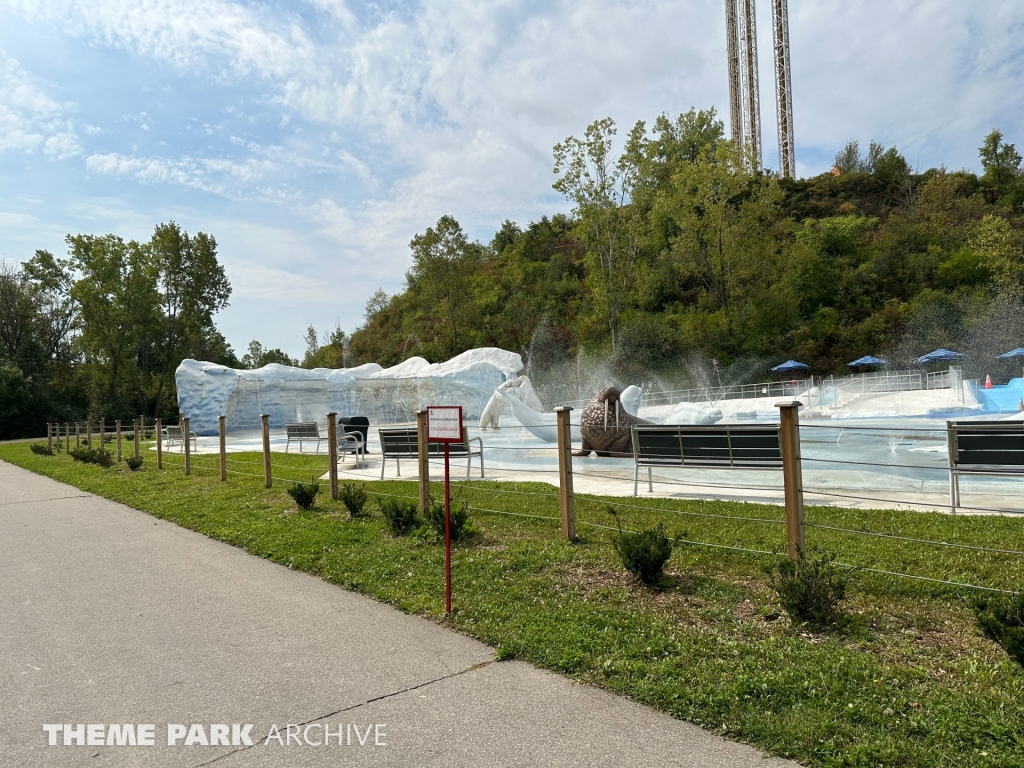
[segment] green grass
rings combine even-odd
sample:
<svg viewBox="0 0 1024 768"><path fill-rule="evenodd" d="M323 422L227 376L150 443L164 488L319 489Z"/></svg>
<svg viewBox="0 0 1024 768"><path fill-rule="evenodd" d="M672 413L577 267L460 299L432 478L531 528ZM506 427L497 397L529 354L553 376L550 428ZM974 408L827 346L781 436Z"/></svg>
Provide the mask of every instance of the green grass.
<svg viewBox="0 0 1024 768"><path fill-rule="evenodd" d="M639 587L618 562L609 541L607 503L615 503L624 525L635 530L664 521L670 533L694 541L779 552L786 542L784 525L695 516L691 513L783 520L778 507L727 502L578 498L579 544L571 545L559 539L558 504L549 485L477 483L455 485L483 536L454 550L454 614L443 617L443 549L422 540L390 537L371 497L367 519L349 520L343 506L322 492L312 512L300 511L285 492L286 480L303 481L326 470L326 458L274 455L275 487L264 490L260 454L231 455L230 469L229 482L220 483L216 457L193 457L194 475L182 476L180 454L168 454L166 470L157 472L151 450L141 471L78 465L65 456L34 456L26 444L0 445L0 458L246 549L253 554L303 571L445 624L497 647L499 659L518 658L627 696L770 752L816 766L1024 766L1024 672L976 629L967 589L857 572L846 604L854 619L842 634L815 634L788 624L766 582L763 556L690 544L679 544L667 567L674 584L658 593ZM1024 558L808 529L808 547L833 551L846 563L1010 590L1024 585ZM1024 551L1024 520L811 507L807 519L821 525ZM371 493L416 497L414 482L369 482Z"/></svg>

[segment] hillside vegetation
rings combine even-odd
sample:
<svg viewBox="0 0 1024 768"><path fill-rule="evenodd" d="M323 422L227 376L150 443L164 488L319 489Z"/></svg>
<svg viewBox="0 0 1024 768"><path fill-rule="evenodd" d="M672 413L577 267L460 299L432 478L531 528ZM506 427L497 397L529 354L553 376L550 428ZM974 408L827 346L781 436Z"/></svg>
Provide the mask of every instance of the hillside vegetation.
<svg viewBox="0 0 1024 768"><path fill-rule="evenodd" d="M403 292L390 296L378 291L367 305L366 324L351 336L349 362L397 363L415 353L435 362L476 346L492 345L521 352L536 377L585 356L604 360L617 378L693 377L697 361L706 361L725 378L764 376L769 366L790 357L809 363L815 373L847 372L846 363L864 354L887 355L899 363L942 345L973 353L966 366L1006 378L1020 367L995 362L995 355L1024 343L1021 294L1024 283L1024 185L1018 152L994 130L979 149L983 175L939 168L916 173L897 150L872 143L866 154L852 141L836 157L836 170L805 180L781 179L769 172L753 172L725 136L714 111L691 111L675 118L659 117L651 128L638 122L616 153L615 124L604 119L555 147L555 187L572 203L572 215L553 215L522 226L507 220L488 243L471 242L453 217L447 216L411 240L412 262Z"/></svg>

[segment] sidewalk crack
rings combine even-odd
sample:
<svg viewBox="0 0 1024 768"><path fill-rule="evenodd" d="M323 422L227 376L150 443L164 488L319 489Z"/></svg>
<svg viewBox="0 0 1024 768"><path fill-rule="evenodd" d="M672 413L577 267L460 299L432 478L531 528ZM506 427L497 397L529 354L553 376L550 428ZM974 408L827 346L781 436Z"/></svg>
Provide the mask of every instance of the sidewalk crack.
<svg viewBox="0 0 1024 768"><path fill-rule="evenodd" d="M341 708L331 712L306 721L294 724L302 727L328 719L342 713L353 711L371 704L399 696L410 692L484 668L494 663L493 659L476 663L464 669L413 685L403 689L383 694L349 706ZM210 760L197 764L192 768L199 768L213 764L233 755L246 751L262 744L269 732L254 740L253 744L238 748Z"/></svg>

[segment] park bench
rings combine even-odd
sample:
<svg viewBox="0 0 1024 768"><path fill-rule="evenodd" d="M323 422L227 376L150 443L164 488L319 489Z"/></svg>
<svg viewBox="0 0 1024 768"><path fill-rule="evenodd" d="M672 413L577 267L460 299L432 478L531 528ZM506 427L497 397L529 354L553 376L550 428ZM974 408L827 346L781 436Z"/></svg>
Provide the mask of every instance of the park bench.
<svg viewBox="0 0 1024 768"><path fill-rule="evenodd" d="M779 424L770 425L694 426L686 425L652 426L641 425L632 428L633 451L635 460L634 481L634 496L638 491L639 470L643 466L647 466L649 491L653 492L652 471L654 467L673 467L680 466L706 468L782 469L782 457Z"/></svg>
<svg viewBox="0 0 1024 768"><path fill-rule="evenodd" d="M397 473L400 477L400 462L401 458L418 459L418 433L415 427L399 428L379 429L379 436L382 450L381 477L383 480L386 461L393 458L396 462ZM483 445L480 438L468 438L468 433L464 428L462 442L449 444L449 457L454 458L467 457L467 480L470 476L472 457L479 456L481 478L484 477ZM428 446L428 457L436 457L444 456L444 444L431 442ZM473 448L472 443L476 443L477 447Z"/></svg>
<svg viewBox="0 0 1024 768"><path fill-rule="evenodd" d="M322 437L316 422L285 423L286 437L286 452L288 452L291 442L296 440L299 444L299 451L302 452L303 441L316 441L316 453L318 454Z"/></svg>
<svg viewBox="0 0 1024 768"><path fill-rule="evenodd" d="M1013 475L1024 476L1024 422L989 422L947 421L947 441L950 489L950 508L953 513L960 505L960 493L959 476L964 475Z"/></svg>
<svg viewBox="0 0 1024 768"><path fill-rule="evenodd" d="M183 428L179 425L168 425L161 430L161 434L163 438L165 446L169 448L175 443L179 443L181 452L184 452ZM192 444L193 450L197 451L197 436L195 432L189 430L188 437Z"/></svg>

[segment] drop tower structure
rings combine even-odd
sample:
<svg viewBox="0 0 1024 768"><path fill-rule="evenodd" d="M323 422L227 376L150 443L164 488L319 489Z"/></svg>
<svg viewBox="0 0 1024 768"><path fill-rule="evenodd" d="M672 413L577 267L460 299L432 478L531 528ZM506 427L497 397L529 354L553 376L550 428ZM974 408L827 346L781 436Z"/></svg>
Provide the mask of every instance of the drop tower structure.
<svg viewBox="0 0 1024 768"><path fill-rule="evenodd" d="M731 135L736 144L744 150L753 168L760 168L763 160L760 115L755 0L726 0L726 23ZM776 93L776 112L779 147L779 169L782 176L792 178L795 173L795 151L787 0L772 0L772 19Z"/></svg>

